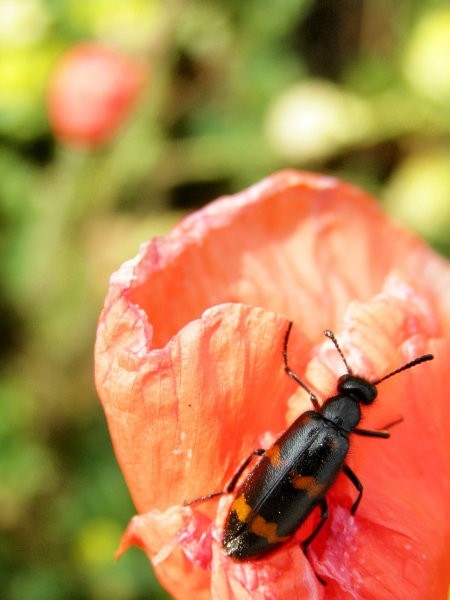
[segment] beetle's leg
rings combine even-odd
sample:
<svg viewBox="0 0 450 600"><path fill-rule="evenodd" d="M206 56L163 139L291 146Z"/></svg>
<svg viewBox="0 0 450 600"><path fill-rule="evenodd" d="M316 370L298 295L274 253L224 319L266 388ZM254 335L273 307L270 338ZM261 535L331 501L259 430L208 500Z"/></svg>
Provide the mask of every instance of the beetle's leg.
<svg viewBox="0 0 450 600"><path fill-rule="evenodd" d="M375 437L380 438L387 439L390 437L390 433L386 431L380 430L368 430L357 428L353 428L352 433L359 435L369 437Z"/></svg>
<svg viewBox="0 0 450 600"><path fill-rule="evenodd" d="M225 494L227 492L225 491L220 491L218 492L212 493L207 495L196 498L188 501L188 500L183 501L183 506L188 506L202 502Z"/></svg>
<svg viewBox="0 0 450 600"><path fill-rule="evenodd" d="M343 471L354 485L358 492L358 496L351 508L351 514L354 515L357 509L362 497L363 490L363 486L362 484L356 475L348 465L344 463L343 467Z"/></svg>
<svg viewBox="0 0 450 600"><path fill-rule="evenodd" d="M400 417L382 427L382 430L386 430L404 421L403 417Z"/></svg>
<svg viewBox="0 0 450 600"><path fill-rule="evenodd" d="M367 430L358 428L354 428L351 432L358 435L370 437L376 437L386 439L390 437L390 433L386 431L386 430L399 423L403 421L401 417L389 423L380 430Z"/></svg>
<svg viewBox="0 0 450 600"><path fill-rule="evenodd" d="M328 517L328 508L326 498L322 498L319 502L321 510L321 519L315 528L309 536L302 542L302 546L305 553L308 546L313 540L317 535L323 526Z"/></svg>
<svg viewBox="0 0 450 600"><path fill-rule="evenodd" d="M288 364L287 354L287 350L288 342L293 323L294 322L290 321L284 338L283 349L284 370L294 380L309 394L311 402L315 410L318 411L320 410L320 405L317 397L312 391L291 369Z"/></svg>
<svg viewBox="0 0 450 600"><path fill-rule="evenodd" d="M390 437L390 433L386 430L395 425L403 421L403 418L399 418L389 423L380 431L360 429L358 428L353 429L353 433L364 436L382 438L386 439ZM358 496L351 509L351 514L354 515L362 498L363 486L356 475L347 464L343 464L343 471L354 485L358 492Z"/></svg>
<svg viewBox="0 0 450 600"><path fill-rule="evenodd" d="M317 535L323 526L325 522L328 518L328 508L326 498L322 498L319 503L321 510L321 519L313 531L302 543L302 548L305 555L309 560L307 552L308 550L308 546ZM319 575L314 571L315 575L321 584L325 586L327 585L326 581Z"/></svg>
<svg viewBox="0 0 450 600"><path fill-rule="evenodd" d="M233 492L240 477L245 469L254 457L255 456L260 456L265 453L265 449L255 449L240 466L236 472L233 476L230 482L224 490L203 496L199 497L195 499L183 502L183 506L188 506L194 504L214 498L229 493Z"/></svg>
<svg viewBox="0 0 450 600"><path fill-rule="evenodd" d="M224 493L232 493L234 490L239 479L243 472L255 456L261 456L265 453L265 449L255 449L240 466L232 478L226 489Z"/></svg>

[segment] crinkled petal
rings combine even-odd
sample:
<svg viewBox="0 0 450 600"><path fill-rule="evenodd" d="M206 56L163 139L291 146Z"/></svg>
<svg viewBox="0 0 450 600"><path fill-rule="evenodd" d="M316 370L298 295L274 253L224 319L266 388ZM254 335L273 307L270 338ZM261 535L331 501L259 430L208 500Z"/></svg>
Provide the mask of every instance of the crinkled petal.
<svg viewBox="0 0 450 600"><path fill-rule="evenodd" d="M392 223L366 193L330 178L286 170L232 197L220 199L181 222L172 232L143 246L138 256L114 274L100 320L96 346L96 381L117 455L139 513L124 537L124 547L133 542L144 548L155 565L158 576L175 598L278 598L340 598L436 600L445 599L450 561L450 463L449 408L450 270L447 264L414 236ZM285 374L281 347L289 318L295 322L288 348L289 364L323 399L335 393L337 377L346 371L341 358L322 330L332 328L353 371L374 381L424 352L433 352L436 359L380 383L376 403L365 409L361 427L380 428L403 416L387 440L353 436L348 462L364 484L364 495L355 517L349 513L357 491L342 474L329 494L330 519L311 545L308 561L297 544L319 515L314 515L285 547L261 560L237 563L226 557L219 542L230 497L182 508L183 501L223 489L240 464L257 446L266 448L294 417L312 407L308 395ZM317 580L312 567L329 582L325 589Z"/></svg>
<svg viewBox="0 0 450 600"><path fill-rule="evenodd" d="M285 427L285 415L280 408L285 402L290 383L282 369L281 344L286 321L272 312L237 304L221 305L206 311L201 318L184 327L164 348L149 350L149 329L142 311L130 307L128 299L122 296L114 302L100 327L100 340L98 344L97 377L116 453L139 511L144 513L152 508L163 509L223 488L236 469L237 463L254 449L254 444L259 435L267 430L278 431ZM230 432L240 432L231 445ZM261 411L262 397L270 399Z"/></svg>

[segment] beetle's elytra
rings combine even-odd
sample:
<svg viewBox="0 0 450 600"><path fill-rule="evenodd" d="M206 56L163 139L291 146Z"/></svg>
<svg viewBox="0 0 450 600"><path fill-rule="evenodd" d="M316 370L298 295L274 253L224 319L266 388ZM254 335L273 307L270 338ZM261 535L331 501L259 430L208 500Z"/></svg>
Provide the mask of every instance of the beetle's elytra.
<svg viewBox="0 0 450 600"><path fill-rule="evenodd" d="M288 342L292 326L290 322L284 338L283 357L285 372L299 384L309 394L313 409L300 415L268 450L256 449L241 465L225 490L185 503L190 504L226 493L233 493L240 477L255 455L261 457L236 492L225 524L222 544L226 553L237 560L249 560L271 552L290 539L317 505L321 511L321 519L313 531L302 543L304 551L321 529L328 516L326 494L341 471L348 477L357 490L357 496L351 508L351 514L355 513L361 500L363 487L357 476L345 461L348 452L350 434L387 439L391 435L386 430L395 423L390 423L381 431L366 430L358 427L361 417L361 405L371 405L377 396L377 385L389 377L433 358L431 354L421 356L379 379L371 382L352 373L333 333L327 329L324 333L331 340L342 358L347 372L338 379L337 394L327 399L320 405L317 397L311 390L289 367L287 355Z"/></svg>

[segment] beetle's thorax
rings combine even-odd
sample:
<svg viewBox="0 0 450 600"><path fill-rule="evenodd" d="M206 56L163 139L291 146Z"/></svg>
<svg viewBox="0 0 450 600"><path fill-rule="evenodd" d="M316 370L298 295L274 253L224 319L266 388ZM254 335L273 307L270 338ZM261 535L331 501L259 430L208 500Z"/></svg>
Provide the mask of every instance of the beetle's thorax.
<svg viewBox="0 0 450 600"><path fill-rule="evenodd" d="M336 425L340 429L346 432L350 432L353 428L357 426L361 419L361 411L359 403L349 395L345 394L340 394L328 399L324 404L320 412L322 416Z"/></svg>

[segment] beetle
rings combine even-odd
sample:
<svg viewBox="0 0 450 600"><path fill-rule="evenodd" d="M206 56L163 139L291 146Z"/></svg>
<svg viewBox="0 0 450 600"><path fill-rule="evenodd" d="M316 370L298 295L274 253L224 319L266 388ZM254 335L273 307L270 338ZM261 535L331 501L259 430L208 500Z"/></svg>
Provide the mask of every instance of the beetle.
<svg viewBox="0 0 450 600"><path fill-rule="evenodd" d="M255 456L261 457L237 490L225 521L222 545L227 555L239 561L255 559L273 551L289 540L316 507L321 509L320 520L310 534L302 543L304 552L323 526L328 516L326 494L341 471L346 475L357 491L357 496L349 511L354 515L362 499L363 485L346 462L350 434L386 439L391 436L387 429L403 420L399 419L386 425L383 430L368 430L357 427L362 417L361 406L370 406L377 397L377 385L396 374L434 358L432 354L426 354L415 359L375 381L353 374L332 331L325 329L324 334L332 341L348 371L337 380L337 394L325 400L322 405L309 387L289 366L287 347L293 323L289 323L284 339L282 352L285 372L308 393L313 409L302 413L281 435L268 450L258 449L252 452L235 473L226 489L185 503L187 505L229 493L233 493L241 476Z"/></svg>

